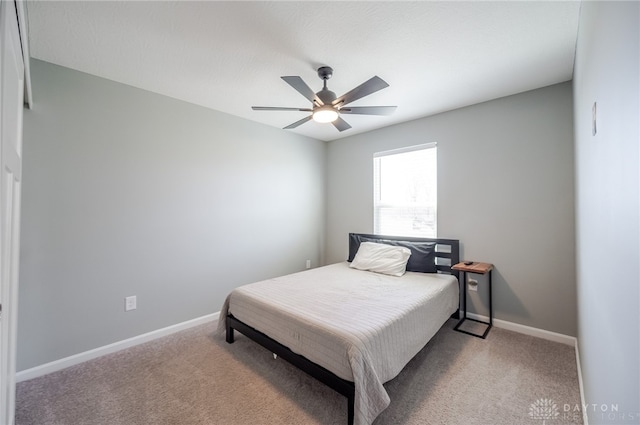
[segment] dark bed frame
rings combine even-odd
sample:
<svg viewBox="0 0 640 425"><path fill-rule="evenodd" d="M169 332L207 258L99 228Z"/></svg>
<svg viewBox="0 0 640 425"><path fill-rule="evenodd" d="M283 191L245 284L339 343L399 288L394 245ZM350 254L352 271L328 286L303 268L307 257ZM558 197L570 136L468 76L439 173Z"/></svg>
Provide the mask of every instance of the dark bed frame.
<svg viewBox="0 0 640 425"><path fill-rule="evenodd" d="M244 335L331 388L348 398L348 424L353 425L354 417L355 386L353 382L342 379L323 367L292 351L287 347L274 340L270 337L237 319L229 313L226 318L226 342L230 344L234 342L234 330L237 330ZM359 242L353 244L360 237L368 239L376 239L383 243L387 241L420 242L434 242L436 246L434 261L438 273L454 274L459 281L459 272L450 268L459 262L459 241L452 239L437 239L358 234L350 233L349 237L350 243L350 251L359 246ZM452 317L459 318L460 305ZM449 247L449 250L442 250L442 246ZM351 259L356 252L350 252Z"/></svg>

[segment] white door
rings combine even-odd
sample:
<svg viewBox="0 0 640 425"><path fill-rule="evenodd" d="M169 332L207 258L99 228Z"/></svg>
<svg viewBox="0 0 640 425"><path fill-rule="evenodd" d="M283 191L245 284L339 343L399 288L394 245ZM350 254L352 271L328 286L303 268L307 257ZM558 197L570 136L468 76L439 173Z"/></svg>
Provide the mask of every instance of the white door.
<svg viewBox="0 0 640 425"><path fill-rule="evenodd" d="M15 413L15 379L16 357L17 305L19 254L19 240L22 137L22 122L24 86L24 67L14 1L1 0L0 5L0 134L1 141L0 160L0 304L2 308L0 318L0 425L13 425Z"/></svg>

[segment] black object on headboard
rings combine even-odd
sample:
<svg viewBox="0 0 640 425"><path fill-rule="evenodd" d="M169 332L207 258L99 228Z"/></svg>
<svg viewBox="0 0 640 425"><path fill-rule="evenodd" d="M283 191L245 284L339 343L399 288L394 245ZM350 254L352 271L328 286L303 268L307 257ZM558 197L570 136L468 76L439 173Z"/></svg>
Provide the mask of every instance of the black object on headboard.
<svg viewBox="0 0 640 425"><path fill-rule="evenodd" d="M450 267L459 262L459 240L450 239L406 237L365 234L349 233L349 256L347 261L352 261L356 254L361 242L372 242L405 247L411 250L411 255L407 264L407 271L411 271L431 273L443 273L452 274L459 278L459 273Z"/></svg>

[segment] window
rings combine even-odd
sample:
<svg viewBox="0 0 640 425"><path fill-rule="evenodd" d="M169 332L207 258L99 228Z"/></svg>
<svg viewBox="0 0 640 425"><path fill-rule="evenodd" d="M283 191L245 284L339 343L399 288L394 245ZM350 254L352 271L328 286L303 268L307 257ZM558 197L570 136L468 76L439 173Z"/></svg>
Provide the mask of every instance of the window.
<svg viewBox="0 0 640 425"><path fill-rule="evenodd" d="M421 237L437 237L437 150L436 143L428 144L374 154L374 233L384 235L410 236Z"/></svg>

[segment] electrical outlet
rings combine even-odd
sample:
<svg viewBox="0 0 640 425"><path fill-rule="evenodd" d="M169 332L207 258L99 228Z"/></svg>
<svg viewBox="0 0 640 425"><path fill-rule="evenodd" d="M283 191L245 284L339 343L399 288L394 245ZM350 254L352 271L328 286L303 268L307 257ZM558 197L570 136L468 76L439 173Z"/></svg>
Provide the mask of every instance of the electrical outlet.
<svg viewBox="0 0 640 425"><path fill-rule="evenodd" d="M137 307L137 297L135 296L128 296L130 297L125 297L125 311L135 310Z"/></svg>
<svg viewBox="0 0 640 425"><path fill-rule="evenodd" d="M307 259L306 262L306 269L310 269L311 267L311 260Z"/></svg>
<svg viewBox="0 0 640 425"><path fill-rule="evenodd" d="M478 281L474 279L468 279L468 287L470 291L474 291L477 292L478 285Z"/></svg>

